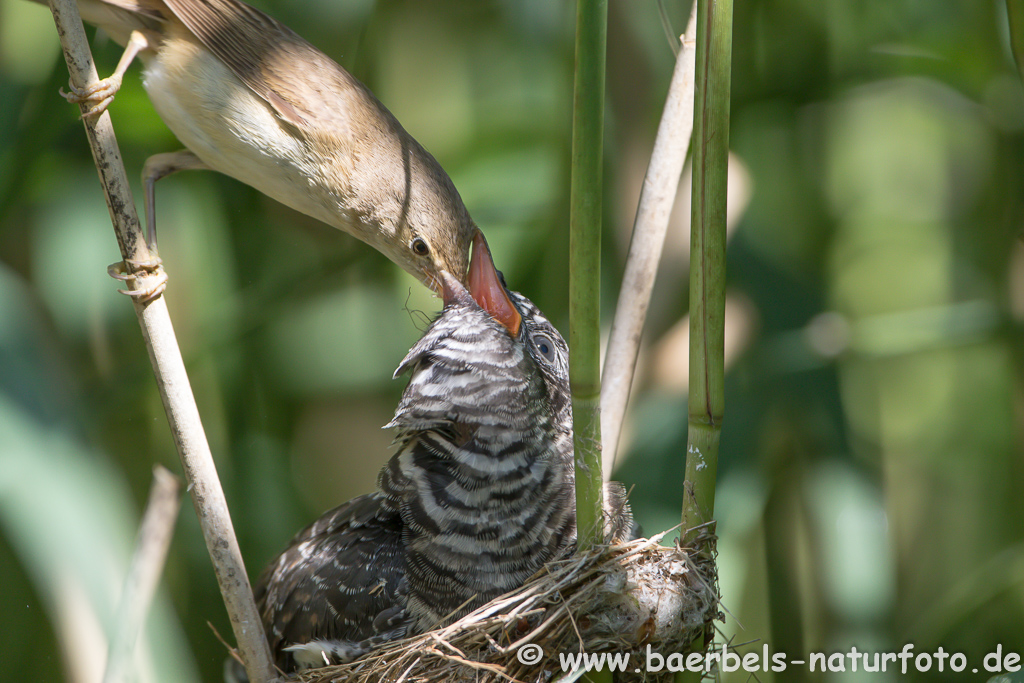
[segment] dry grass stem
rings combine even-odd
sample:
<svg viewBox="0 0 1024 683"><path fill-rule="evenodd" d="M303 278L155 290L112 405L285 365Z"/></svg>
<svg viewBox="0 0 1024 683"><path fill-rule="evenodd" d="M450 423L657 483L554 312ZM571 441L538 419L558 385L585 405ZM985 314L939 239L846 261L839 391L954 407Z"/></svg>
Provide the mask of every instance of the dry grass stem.
<svg viewBox="0 0 1024 683"><path fill-rule="evenodd" d="M659 537L599 548L550 564L516 592L496 599L448 626L386 645L353 662L306 672L291 678L302 683L439 683L451 681L545 683L562 674L559 653L631 652L634 657L643 657L647 646L660 653L685 652L687 645L699 634L711 633L712 622L719 618L718 598L712 558L696 562L685 549L658 546ZM544 653L538 661L525 664L518 659L519 648L527 644L540 645Z"/></svg>
<svg viewBox="0 0 1024 683"><path fill-rule="evenodd" d="M103 683L114 683L128 679L136 642L143 625L162 573L180 507L180 480L163 466L156 466L148 501L140 526L137 543L120 600L114 632L111 636L109 653Z"/></svg>
<svg viewBox="0 0 1024 683"><path fill-rule="evenodd" d="M644 324L674 202L693 130L694 97L696 12L694 7L685 35L681 37L682 50L677 53L677 60L649 164L641 191L621 288L606 350L601 389L602 467L605 481L611 477L638 357Z"/></svg>
<svg viewBox="0 0 1024 683"><path fill-rule="evenodd" d="M257 683L274 680L276 674L235 535L231 519L163 296L132 298L161 398L233 630L246 663L250 681ZM108 111L96 116L83 116L83 122L126 269L131 272L130 262L144 262L153 259L143 236ZM96 82L98 77L75 0L48 0L68 66L72 88L82 88ZM160 272L150 276L135 275L127 280L131 290L148 289L153 277L160 278ZM89 105L81 106L84 115Z"/></svg>

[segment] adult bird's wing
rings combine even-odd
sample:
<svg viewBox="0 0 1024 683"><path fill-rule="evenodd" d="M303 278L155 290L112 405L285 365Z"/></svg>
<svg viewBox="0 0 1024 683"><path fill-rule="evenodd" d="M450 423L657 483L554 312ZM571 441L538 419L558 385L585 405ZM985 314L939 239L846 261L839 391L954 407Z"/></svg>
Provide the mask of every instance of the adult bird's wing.
<svg viewBox="0 0 1024 683"><path fill-rule="evenodd" d="M331 126L337 135L352 128L351 114L369 99L376 103L361 84L326 55L281 22L239 0L163 0L172 13L251 90L270 104L284 120L305 131L308 125ZM294 73L297 64L306 72Z"/></svg>

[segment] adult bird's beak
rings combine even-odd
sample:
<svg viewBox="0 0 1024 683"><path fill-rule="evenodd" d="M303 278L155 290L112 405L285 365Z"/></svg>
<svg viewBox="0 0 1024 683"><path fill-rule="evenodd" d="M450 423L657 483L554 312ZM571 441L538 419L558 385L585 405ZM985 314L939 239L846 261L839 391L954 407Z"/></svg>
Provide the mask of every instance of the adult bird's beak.
<svg viewBox="0 0 1024 683"><path fill-rule="evenodd" d="M468 275L469 291L475 301L496 320L508 329L514 338L518 334L521 322L521 316L513 304L495 268L485 239L479 229L473 239L473 252Z"/></svg>

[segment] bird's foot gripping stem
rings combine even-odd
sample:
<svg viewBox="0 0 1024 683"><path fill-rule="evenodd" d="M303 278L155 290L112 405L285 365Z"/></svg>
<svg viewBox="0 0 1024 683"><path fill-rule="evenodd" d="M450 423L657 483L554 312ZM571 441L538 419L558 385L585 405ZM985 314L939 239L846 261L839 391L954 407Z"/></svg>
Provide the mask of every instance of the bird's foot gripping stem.
<svg viewBox="0 0 1024 683"><path fill-rule="evenodd" d="M124 74L131 63L139 52L149 47L149 41L141 31L133 31L123 54L114 72L110 77L97 81L82 88L77 87L69 83L70 92L66 92L62 89L58 92L69 102L79 104L92 104L82 113L82 117L98 116L104 112L113 100L121 86Z"/></svg>
<svg viewBox="0 0 1024 683"><path fill-rule="evenodd" d="M132 289L118 289L119 292L134 298L143 303L149 302L161 295L166 288L168 276L163 268L161 259L157 257L144 260L138 260L126 259L108 266L107 271L112 278L125 282L132 281L138 284L138 288Z"/></svg>
<svg viewBox="0 0 1024 683"><path fill-rule="evenodd" d="M68 102L78 104L91 104L91 106L82 113L82 117L95 116L102 114L113 100L122 83L122 77L116 73L111 76L93 83L83 88L78 88L69 83L70 92L65 92L62 87L59 92Z"/></svg>

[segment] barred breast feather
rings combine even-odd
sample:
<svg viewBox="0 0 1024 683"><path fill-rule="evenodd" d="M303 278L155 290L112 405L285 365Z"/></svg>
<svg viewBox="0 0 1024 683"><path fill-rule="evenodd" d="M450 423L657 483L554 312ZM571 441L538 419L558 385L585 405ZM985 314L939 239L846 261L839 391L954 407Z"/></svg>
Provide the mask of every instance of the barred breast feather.
<svg viewBox="0 0 1024 683"><path fill-rule="evenodd" d="M521 585L547 562L572 549L575 537L572 425L567 345L549 321L523 296L505 292L521 319L513 329L484 310L463 286L453 279L445 282L445 308L399 366L395 376L409 373L409 382L389 427L395 430L396 452L379 474L378 491L355 499L325 514L299 535L257 581L257 597L278 665L287 671L349 660L390 639L426 630ZM614 527L622 535L632 528L631 516L620 487L613 488Z"/></svg>

